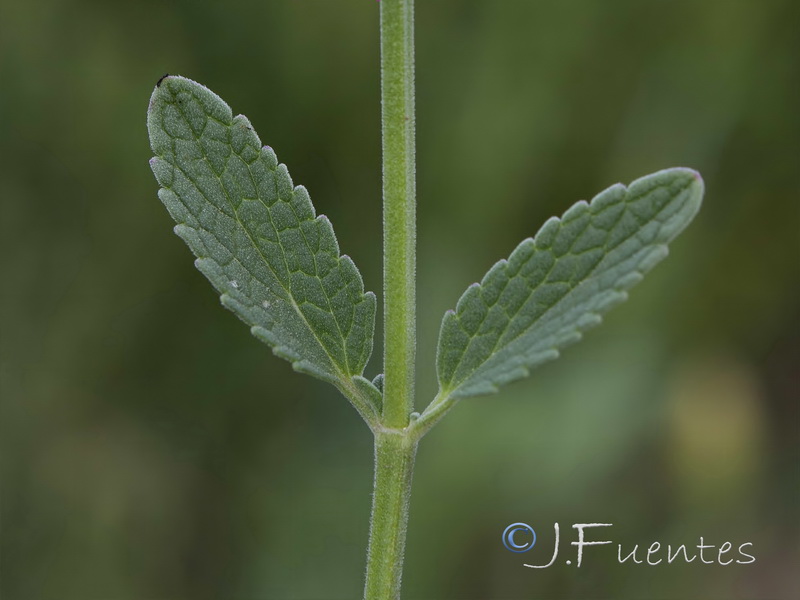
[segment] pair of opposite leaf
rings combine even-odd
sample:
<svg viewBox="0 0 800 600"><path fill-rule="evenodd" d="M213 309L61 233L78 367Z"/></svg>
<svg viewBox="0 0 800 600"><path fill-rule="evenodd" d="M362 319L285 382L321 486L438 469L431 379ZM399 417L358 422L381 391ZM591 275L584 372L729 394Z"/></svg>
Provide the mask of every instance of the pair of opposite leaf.
<svg viewBox="0 0 800 600"><path fill-rule="evenodd" d="M177 224L175 230L197 257L195 264L221 295L221 302L252 328L250 332L273 348L274 353L290 361L295 369L334 384L372 426L379 423L382 401L380 387L362 376L372 350L376 304L375 294L364 291L362 277L349 256L341 255L330 221L323 215L317 216L305 187L294 186L285 165L279 163L272 149L262 144L245 116L236 116L222 99L200 84L182 77L167 76L155 87L148 110L148 128L154 157L150 164L160 185L159 196ZM704 187L700 176L690 169L674 168L647 175L626 187L616 183L589 202L579 201L559 218L550 218L533 238L526 239L462 295L455 310L445 313L438 342L437 365L440 392L422 416L423 420L460 398L493 393L502 385L528 375L530 369L557 357L561 348L580 339L582 332L600 323L602 314L626 298L626 290L642 279L642 275L667 255L667 244L686 227L700 207Z"/></svg>

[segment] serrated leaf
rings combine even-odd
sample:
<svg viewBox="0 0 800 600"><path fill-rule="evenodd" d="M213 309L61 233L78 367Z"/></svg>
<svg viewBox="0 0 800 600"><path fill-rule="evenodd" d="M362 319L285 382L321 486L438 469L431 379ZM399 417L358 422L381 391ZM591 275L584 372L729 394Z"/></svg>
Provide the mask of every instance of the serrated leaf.
<svg viewBox="0 0 800 600"><path fill-rule="evenodd" d="M362 394L374 404L379 393L369 381L360 377L371 352L376 304L374 293L364 293L361 275L349 257L341 256L331 224L324 215L316 216L307 191L301 186L294 186L285 165L279 163L272 149L262 145L246 116L234 116L229 106L218 96L200 84L182 77L166 77L159 82L151 97L147 119L152 149L156 156L150 162L161 188L158 195L178 225L174 229L197 257L196 266L221 294L221 302L251 327L252 334L271 346L276 354L292 362L295 369Z"/></svg>
<svg viewBox="0 0 800 600"><path fill-rule="evenodd" d="M590 203L577 202L559 218L549 219L535 237L524 240L507 259L497 262L479 283L471 285L459 300L456 310L447 312L441 326L437 358L440 397L454 399L496 392L500 386L526 376L533 367L558 357L560 349L579 340L583 331L601 322L601 315L627 297L627 290L668 253L667 244L686 227L699 209L703 193L703 182L693 170L677 168L658 172L636 180L628 188L619 183L598 194Z"/></svg>

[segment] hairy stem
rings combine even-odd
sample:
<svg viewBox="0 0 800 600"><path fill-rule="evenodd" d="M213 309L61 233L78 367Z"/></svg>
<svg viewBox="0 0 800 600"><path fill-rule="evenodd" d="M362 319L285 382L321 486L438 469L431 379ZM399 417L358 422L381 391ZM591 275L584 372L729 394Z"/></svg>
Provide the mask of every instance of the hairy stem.
<svg viewBox="0 0 800 600"><path fill-rule="evenodd" d="M402 570L414 460L418 440L401 432L388 432L378 432L375 437L375 472L370 539L368 553L365 593L365 600L399 600Z"/></svg>
<svg viewBox="0 0 800 600"><path fill-rule="evenodd" d="M383 408L379 426L375 428L375 474L365 591L365 600L399 600L414 458L418 439L408 427L414 400L416 325L415 294L416 238L413 9L413 0L383 0L380 4L383 183L384 281L384 367Z"/></svg>
<svg viewBox="0 0 800 600"><path fill-rule="evenodd" d="M388 428L404 428L408 423L414 400L416 325L415 296L416 238L414 83L413 0L382 0L380 4L382 109L384 275L384 387L383 422Z"/></svg>

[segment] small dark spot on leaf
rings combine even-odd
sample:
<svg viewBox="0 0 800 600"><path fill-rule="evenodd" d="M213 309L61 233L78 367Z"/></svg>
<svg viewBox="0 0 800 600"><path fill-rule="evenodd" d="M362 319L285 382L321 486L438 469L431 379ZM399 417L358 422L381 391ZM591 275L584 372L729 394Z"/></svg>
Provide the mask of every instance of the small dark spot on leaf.
<svg viewBox="0 0 800 600"><path fill-rule="evenodd" d="M156 87L160 87L160 86L164 79L170 76L169 73L166 73L160 77L157 82Z"/></svg>

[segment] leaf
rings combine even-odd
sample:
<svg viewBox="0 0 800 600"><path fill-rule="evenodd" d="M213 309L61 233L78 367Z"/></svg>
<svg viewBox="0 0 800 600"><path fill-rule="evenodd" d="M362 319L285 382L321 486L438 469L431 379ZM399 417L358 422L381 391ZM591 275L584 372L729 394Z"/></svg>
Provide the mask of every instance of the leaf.
<svg viewBox="0 0 800 600"><path fill-rule="evenodd" d="M220 293L222 303L250 326L253 334L273 348L274 353L290 361L296 370L307 373L376 402L377 389L361 376L371 352L376 305L374 293L364 293L361 275L349 257L341 256L330 221L323 215L317 216L304 186L294 186L286 168L268 145L263 147L246 116L233 117L230 107L212 91L184 77L163 77L152 93L147 119L152 151L151 167L161 187L158 195L177 224L175 230L198 258L194 263Z"/></svg>
<svg viewBox="0 0 800 600"><path fill-rule="evenodd" d="M456 310L445 313L441 328L437 358L440 398L460 398L496 392L500 386L526 376L532 368L558 357L560 349L581 339L582 332L600 323L602 314L627 298L627 290L641 280L643 275L668 254L667 244L685 228L699 209L703 193L703 184L699 174L689 169L677 168L660 171L636 180L627 188L619 183L600 193L589 203L580 200L559 219L553 216L534 237L523 240L507 259L497 262L479 283L471 285L460 298Z"/></svg>

